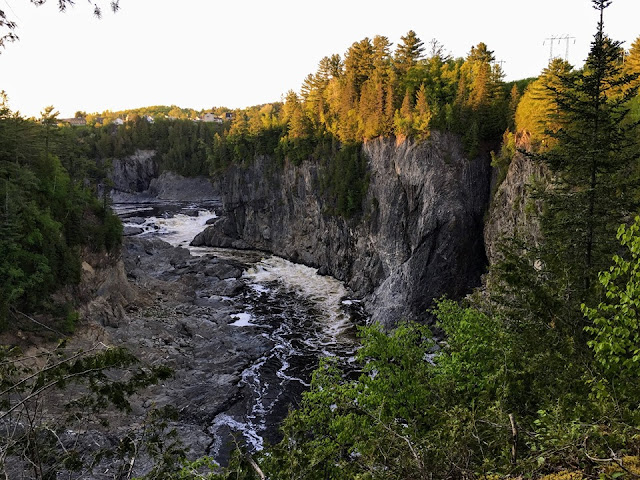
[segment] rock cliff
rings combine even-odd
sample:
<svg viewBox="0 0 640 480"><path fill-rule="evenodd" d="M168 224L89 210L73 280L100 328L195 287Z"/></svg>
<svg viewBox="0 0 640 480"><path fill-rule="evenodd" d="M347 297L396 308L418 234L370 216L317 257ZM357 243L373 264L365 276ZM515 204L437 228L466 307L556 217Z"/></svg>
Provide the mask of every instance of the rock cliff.
<svg viewBox="0 0 640 480"><path fill-rule="evenodd" d="M153 150L138 150L135 154L121 159L113 159L113 171L110 176L113 186L113 192L119 194L134 194L145 191L149 188L152 179L156 178L159 174L159 168L155 158L157 153Z"/></svg>
<svg viewBox="0 0 640 480"><path fill-rule="evenodd" d="M151 180L148 189L146 193L151 196L159 200L196 202L201 201L207 201L217 197L210 180L204 177L186 177L170 172L164 172L157 178Z"/></svg>
<svg viewBox="0 0 640 480"><path fill-rule="evenodd" d="M133 155L118 159L113 159L113 167L110 177L113 185L111 195L114 202L136 202L142 200L157 200L195 202L208 201L217 196L213 189L210 180L204 177L193 177L187 178L172 172L166 172L160 173L160 168L156 158L156 150L138 150Z"/></svg>
<svg viewBox="0 0 640 480"><path fill-rule="evenodd" d="M531 245L537 245L541 239L540 227L538 217L542 207L541 202L532 196L535 184L543 184L547 182L549 173L544 165L519 151L515 155L508 167L505 178L495 189L487 217L484 232L484 238L487 255L490 263L495 263L499 258L499 245L502 239L516 237ZM522 150L530 150L529 135L521 133L517 139L517 147Z"/></svg>
<svg viewBox="0 0 640 480"><path fill-rule="evenodd" d="M397 143L389 139L376 139L363 146L369 161L370 182L362 213L357 218L347 219L326 214L327 206L320 187L324 169L321 163L306 162L298 167L279 168L269 157L261 157L248 167L234 166L214 180L214 189L222 195L225 217L194 239L196 245L229 246L267 250L294 261L317 267L343 281L358 295L365 298L374 320L390 326L403 318L424 320L432 300L444 294L457 298L478 284L486 263L483 240L483 218L489 198L490 168L487 158L466 159L456 136L434 133L429 141L420 143L409 141Z"/></svg>

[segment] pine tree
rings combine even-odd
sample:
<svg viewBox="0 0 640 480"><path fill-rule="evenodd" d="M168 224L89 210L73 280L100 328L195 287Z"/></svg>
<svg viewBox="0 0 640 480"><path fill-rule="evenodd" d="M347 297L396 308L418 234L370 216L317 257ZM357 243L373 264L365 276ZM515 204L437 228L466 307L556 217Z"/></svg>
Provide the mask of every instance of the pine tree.
<svg viewBox="0 0 640 480"><path fill-rule="evenodd" d="M388 75L388 71L391 64L391 43L386 36L376 35L373 40L373 64L375 73L381 76L385 76Z"/></svg>
<svg viewBox="0 0 640 480"><path fill-rule="evenodd" d="M402 43L399 44L395 52L394 61L394 65L399 74L403 75L407 73L411 67L415 66L422 57L424 50L424 43L418 38L416 33L412 29L406 35L401 37Z"/></svg>
<svg viewBox="0 0 640 480"><path fill-rule="evenodd" d="M633 173L640 155L637 141L625 119L628 113L627 103L636 93L637 89L628 87L635 77L623 73L620 61L620 42L613 41L604 34L604 10L611 4L610 0L592 0L600 15L597 30L583 72L558 75L560 87L550 87L554 94L558 112L551 117L560 124L559 131L550 133L558 145L541 157L553 174L552 184L543 197L546 205L542 221L549 264L559 259L572 284L571 293L577 301L583 301L588 293L597 272L605 268L615 247L615 233L617 228L638 207L637 182Z"/></svg>
<svg viewBox="0 0 640 480"><path fill-rule="evenodd" d="M416 98L415 113L413 120L413 128L418 137L423 139L428 137L430 133L430 124L432 117L432 113L427 101L426 89L423 83L418 91Z"/></svg>
<svg viewBox="0 0 640 480"><path fill-rule="evenodd" d="M517 131L526 131L531 134L534 143L546 148L550 146L550 133L557 132L560 127L561 116L556 103L556 97L564 90L559 78L568 76L573 68L565 61L557 58L552 60L542 73L538 79L529 85L517 107L515 115L515 127Z"/></svg>
<svg viewBox="0 0 640 480"><path fill-rule="evenodd" d="M411 93L407 90L403 99L401 109L396 111L394 118L395 135L399 136L410 136L413 132L413 110L411 102Z"/></svg>
<svg viewBox="0 0 640 480"><path fill-rule="evenodd" d="M374 55L373 46L369 38L365 38L359 42L355 42L349 49L346 54L344 63L346 80L351 86L357 98L359 96L361 88L364 83L372 74L374 66Z"/></svg>
<svg viewBox="0 0 640 480"><path fill-rule="evenodd" d="M521 95L517 85L515 83L510 91L509 98L509 102L508 109L509 113L508 126L509 130L514 131L515 129L515 121L516 111L521 98Z"/></svg>
<svg viewBox="0 0 640 480"><path fill-rule="evenodd" d="M628 74L640 74L640 35L632 44L628 55L625 59L624 67L624 71ZM632 84L636 86L640 84L640 80L636 79Z"/></svg>

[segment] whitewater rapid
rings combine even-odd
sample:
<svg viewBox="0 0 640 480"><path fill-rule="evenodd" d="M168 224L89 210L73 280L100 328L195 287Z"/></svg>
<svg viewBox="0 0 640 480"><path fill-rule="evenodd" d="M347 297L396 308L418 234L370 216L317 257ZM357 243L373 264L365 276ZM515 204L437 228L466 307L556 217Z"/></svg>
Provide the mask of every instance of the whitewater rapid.
<svg viewBox="0 0 640 480"><path fill-rule="evenodd" d="M229 316L229 327L251 329L257 335L267 336L275 346L242 372L240 383L243 393L243 400L215 417L208 430L216 437L212 450L214 457L225 449L224 440L231 434L240 434L251 450L262 450L265 440L273 442L279 439L277 428L289 409L299 402L302 392L309 387L311 374L322 356L333 356L348 364L352 363L357 348L355 324L364 320L364 312L359 302L349 297L349 293L342 283L332 277L319 275L316 269L261 252L189 246L190 241L206 227L208 219L217 218L214 210L193 205L175 206L164 212L155 205L151 209L147 206L116 205L116 211L122 216L124 225L143 229L141 235L157 236L174 246L186 248L195 256L211 255L238 260L247 266L242 277L246 285L242 295L241 308Z"/></svg>

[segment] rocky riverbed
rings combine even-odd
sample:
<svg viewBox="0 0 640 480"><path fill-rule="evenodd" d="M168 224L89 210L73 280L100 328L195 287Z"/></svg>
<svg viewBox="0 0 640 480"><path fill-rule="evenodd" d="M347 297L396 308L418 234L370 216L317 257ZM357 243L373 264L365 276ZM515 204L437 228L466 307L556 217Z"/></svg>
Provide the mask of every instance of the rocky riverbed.
<svg viewBox="0 0 640 480"><path fill-rule="evenodd" d="M212 255L194 257L184 248L176 248L157 238L128 238L125 243L125 266L129 279L146 297L144 304L132 306L126 320L117 327L106 327L106 332L113 343L127 348L143 362L152 365L163 364L175 370L175 377L161 385L152 388L139 397L137 413L143 414L143 408L171 405L179 412L179 420L173 424L184 444L188 446L194 456L215 454L212 448L217 439L210 429L215 417L243 399L241 380L243 371L273 347L273 343L265 336L255 334L253 330L234 326L235 316L244 311L241 295L246 287L242 275L247 266L234 260L217 258Z"/></svg>
<svg viewBox="0 0 640 480"><path fill-rule="evenodd" d="M192 459L208 454L224 464L236 442L251 450L260 450L265 443L279 440L278 425L309 384L311 374L321 356L332 355L350 361L356 349L354 319L364 319L361 304L347 297L347 291L335 278L318 276L314 269L289 262L264 252L186 247L193 237L191 230L203 230L206 220L216 215L196 207L171 206L171 212L162 212L156 207L143 219L136 213L152 207L133 205L122 209L125 226L140 228L124 238L121 261L106 271L86 265L84 276L96 286L86 295L93 299L84 310L85 322L69 345L73 348L88 348L97 342L124 347L146 365L172 367L174 377L135 395L130 415L106 414L109 428L97 428L82 435L86 453L99 448L116 448L122 438L134 432L143 432L149 410L171 407L178 415L168 422L165 432L175 429L177 437ZM91 475L77 478L113 478L114 465L104 459ZM147 455L139 454L131 474L139 475L151 468L152 460ZM75 441L78 436L70 435L67 442Z"/></svg>

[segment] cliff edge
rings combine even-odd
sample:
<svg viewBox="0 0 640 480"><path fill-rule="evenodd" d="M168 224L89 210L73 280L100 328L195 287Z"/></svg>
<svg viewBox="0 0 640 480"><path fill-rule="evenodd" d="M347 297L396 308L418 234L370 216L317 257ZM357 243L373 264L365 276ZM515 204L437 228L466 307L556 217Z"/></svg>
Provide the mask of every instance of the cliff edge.
<svg viewBox="0 0 640 480"><path fill-rule="evenodd" d="M425 320L428 316L427 310L435 298L446 294L453 298L462 296L479 283L487 262L483 243L483 216L488 205L491 167L487 158L466 159L457 136L434 132L429 141L418 143L409 140L399 143L391 139L375 139L362 146L368 159L369 187L360 215L350 219L327 214L328 206L321 186L325 168L322 162L305 162L301 166L281 168L268 156L259 157L249 167L234 166L214 179L214 188L222 197L224 217L195 238L194 245L225 246L266 250L291 260L312 266L343 281L358 295L365 299L373 320L390 327L402 319Z"/></svg>

